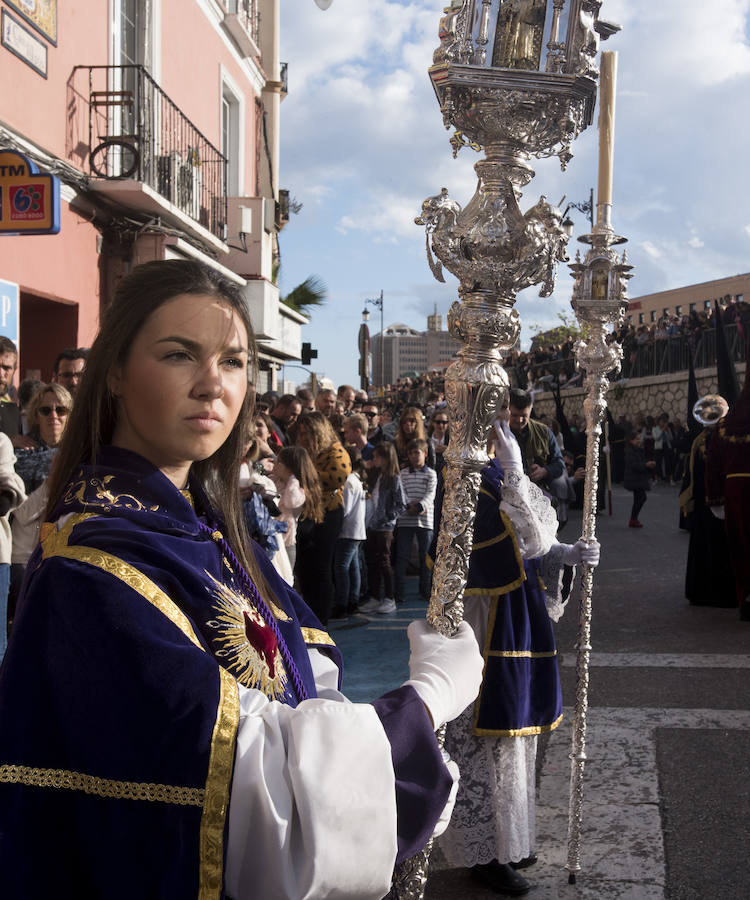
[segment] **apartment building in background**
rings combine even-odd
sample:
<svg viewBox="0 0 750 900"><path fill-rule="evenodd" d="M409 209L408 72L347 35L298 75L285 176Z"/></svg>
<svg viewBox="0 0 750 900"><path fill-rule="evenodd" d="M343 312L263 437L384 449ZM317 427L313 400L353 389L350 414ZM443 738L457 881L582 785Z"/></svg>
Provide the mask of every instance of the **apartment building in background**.
<svg viewBox="0 0 750 900"><path fill-rule="evenodd" d="M279 186L280 104L286 92L286 70L279 58L279 0L78 0L74 14L58 1L0 0L2 35L0 46L0 196L7 203L11 165L19 153L42 173L56 175L60 185L59 231L55 234L0 234L0 292L12 315L0 328L19 343L21 374L49 378L56 353L64 347L88 346L96 333L100 312L106 307L120 278L137 264L154 259L191 258L201 260L236 281L246 297L260 350L259 390L275 389L280 365L300 357L301 327L308 319L280 303L273 276L280 232L288 218L288 193Z"/></svg>
<svg viewBox="0 0 750 900"><path fill-rule="evenodd" d="M426 331L418 331L402 323L394 323L386 327L383 333L374 334L371 341L372 365L373 376L372 381L373 385L394 384L401 377L424 373L434 369L442 370L452 361L461 344L446 331L442 330L442 317L436 311L427 318L428 327ZM385 375L384 382L381 376L381 367Z"/></svg>

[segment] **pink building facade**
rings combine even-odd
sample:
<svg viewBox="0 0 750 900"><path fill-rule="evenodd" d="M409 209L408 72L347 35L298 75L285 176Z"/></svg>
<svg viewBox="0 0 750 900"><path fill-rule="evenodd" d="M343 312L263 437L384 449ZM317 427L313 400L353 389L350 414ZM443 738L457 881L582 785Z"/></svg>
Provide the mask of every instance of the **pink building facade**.
<svg viewBox="0 0 750 900"><path fill-rule="evenodd" d="M61 180L60 231L53 235L0 235L0 280L19 287L19 376L49 378L56 354L65 347L89 346L118 280L138 263L153 259L198 258L222 271L243 287L259 341L261 365L257 387L263 390L276 386L276 373L283 361L299 359L303 317L281 304L273 278L278 232L288 217L288 194L278 188L279 105L285 93L284 68L278 59L278 0L2 0L2 43L0 47L0 150L16 151Z"/></svg>

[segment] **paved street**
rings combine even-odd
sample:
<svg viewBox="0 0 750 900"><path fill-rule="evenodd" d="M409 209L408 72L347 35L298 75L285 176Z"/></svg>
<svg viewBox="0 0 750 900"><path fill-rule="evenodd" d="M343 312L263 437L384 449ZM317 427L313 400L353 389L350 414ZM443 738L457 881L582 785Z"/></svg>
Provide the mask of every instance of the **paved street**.
<svg viewBox="0 0 750 900"><path fill-rule="evenodd" d="M599 515L597 529L604 550L595 581L592 635L592 655L581 869L575 886L567 884L566 857L570 735L575 684L575 639L577 625L575 599L558 627L558 645L564 692L565 722L539 751L538 834L539 864L527 872L536 900L662 900L746 900L750 895L746 830L750 815L750 624L740 623L734 610L689 606L684 599L683 585L688 536L677 528L677 487L655 487L640 516L645 526L641 531L627 528L631 494L615 487L613 516ZM408 601L398 614L363 626L353 620L332 630L346 658L345 689L354 700L367 700L401 683L407 676L408 652L405 629L411 618L425 614L424 604ZM445 870L437 859L426 890L429 900L496 896L471 882L465 870ZM580 519L572 520L561 537L570 541L577 538Z"/></svg>

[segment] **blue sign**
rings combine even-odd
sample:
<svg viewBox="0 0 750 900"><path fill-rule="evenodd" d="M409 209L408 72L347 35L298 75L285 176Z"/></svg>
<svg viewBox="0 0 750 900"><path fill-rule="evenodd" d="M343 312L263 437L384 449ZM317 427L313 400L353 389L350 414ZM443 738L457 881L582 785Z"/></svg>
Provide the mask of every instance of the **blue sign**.
<svg viewBox="0 0 750 900"><path fill-rule="evenodd" d="M19 286L14 283L0 279L0 334L12 340L17 348L19 345Z"/></svg>

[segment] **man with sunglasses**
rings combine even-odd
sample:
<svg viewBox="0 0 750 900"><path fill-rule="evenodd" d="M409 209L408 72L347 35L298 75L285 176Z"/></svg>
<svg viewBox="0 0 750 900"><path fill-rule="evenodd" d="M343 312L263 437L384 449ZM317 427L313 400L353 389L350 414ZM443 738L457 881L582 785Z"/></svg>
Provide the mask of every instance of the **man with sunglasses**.
<svg viewBox="0 0 750 900"><path fill-rule="evenodd" d="M380 425L380 412L377 403L369 400L363 404L362 413L367 420L368 429L367 430L367 442L373 446L384 442L385 438L384 434Z"/></svg>
<svg viewBox="0 0 750 900"><path fill-rule="evenodd" d="M52 381L63 385L75 398L85 368L88 350L83 348L65 349L59 353L55 361L53 372Z"/></svg>

